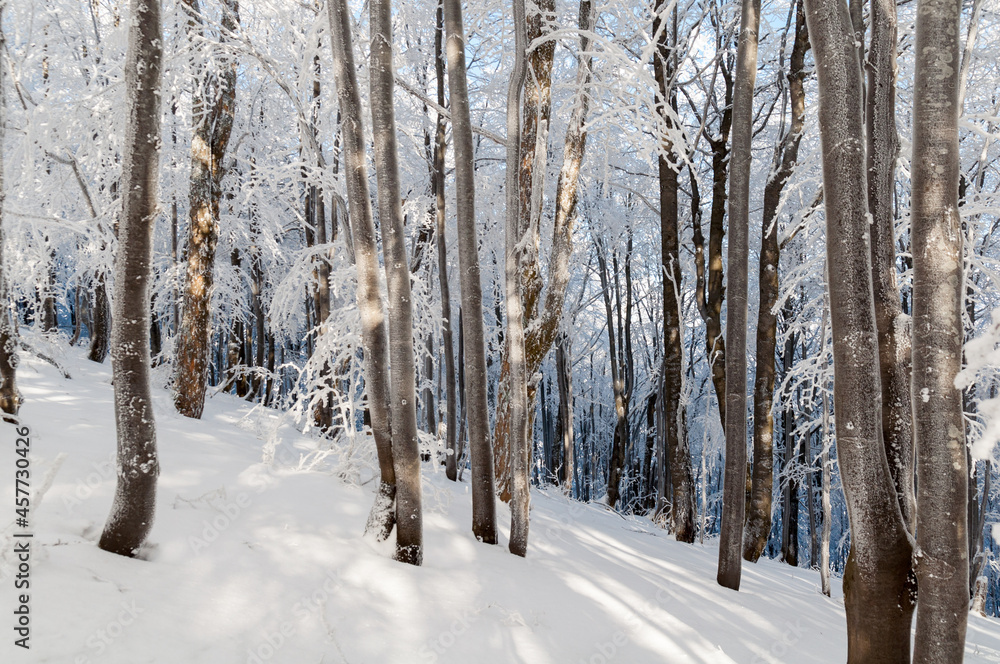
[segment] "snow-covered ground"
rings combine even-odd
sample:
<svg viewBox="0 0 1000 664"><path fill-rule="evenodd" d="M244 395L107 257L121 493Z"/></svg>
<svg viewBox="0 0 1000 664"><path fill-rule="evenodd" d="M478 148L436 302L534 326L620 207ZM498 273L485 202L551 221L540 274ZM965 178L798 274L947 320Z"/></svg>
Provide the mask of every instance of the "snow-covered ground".
<svg viewBox="0 0 1000 664"><path fill-rule="evenodd" d="M143 560L130 560L102 552L96 546L114 490L112 455L115 445L110 367L90 363L73 350L59 357L73 378L36 359L26 358L19 371L23 423L30 428L33 490L52 480L32 516L30 590L31 650L15 648L14 533L14 428L2 425L0 524L9 524L0 535L0 614L4 615L0 662L224 664L279 661L296 664L444 662L558 664L713 662L845 662L844 611L836 578L834 599L820 595L818 573L767 561L745 565L739 594L716 585L717 544L682 545L644 519L622 517L599 506L568 501L556 492L533 492L529 557L522 560L506 552L507 510L501 506L502 546L481 545L472 538L469 484L453 484L428 463L424 467L425 565L418 569L393 562L390 547L360 537L375 490L364 470L355 475L337 455L316 456L318 441L285 425L277 430L276 462L263 464L261 436L277 418L225 394L212 397L200 422L175 415L167 391L155 390L161 472L156 522ZM1000 662L1000 621L971 617L966 662ZM301 457L313 467L294 467Z"/></svg>

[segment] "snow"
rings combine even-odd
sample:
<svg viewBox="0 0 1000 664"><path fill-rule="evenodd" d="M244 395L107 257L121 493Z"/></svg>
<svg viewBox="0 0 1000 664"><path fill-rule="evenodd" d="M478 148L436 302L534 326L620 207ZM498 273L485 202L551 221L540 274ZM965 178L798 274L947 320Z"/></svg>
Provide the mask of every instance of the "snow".
<svg viewBox="0 0 1000 664"><path fill-rule="evenodd" d="M432 662L567 664L691 662L843 662L846 658L844 611L836 580L834 599L819 594L819 573L767 561L745 565L739 594L716 585L717 544L681 545L646 519L623 517L598 504L572 503L554 491L534 491L528 558L521 559L506 552L508 509L500 508L501 546L482 545L472 538L469 486L447 482L442 471L424 463L425 565L420 569L392 561L392 540L380 544L361 536L377 485L367 470L340 476L345 464L333 454L309 468L296 466L319 442L283 424L272 466L261 463L263 443L250 430L267 430L258 419L274 416L225 394L209 399L201 422L175 415L168 392L153 389L161 464L156 522L141 561L102 553L96 546L114 491L113 397L109 366L89 363L74 351L61 358L75 378L66 381L55 368L28 357L21 366L22 423L31 429L33 488L41 487L49 469L56 471L32 518L31 651L12 646L11 525L0 533L0 609L6 617L0 662L225 664L274 662L350 664ZM1000 662L1000 621L970 616L966 662ZM14 446L4 445L0 502L13 503ZM3 441L12 440L13 427L3 424Z"/></svg>

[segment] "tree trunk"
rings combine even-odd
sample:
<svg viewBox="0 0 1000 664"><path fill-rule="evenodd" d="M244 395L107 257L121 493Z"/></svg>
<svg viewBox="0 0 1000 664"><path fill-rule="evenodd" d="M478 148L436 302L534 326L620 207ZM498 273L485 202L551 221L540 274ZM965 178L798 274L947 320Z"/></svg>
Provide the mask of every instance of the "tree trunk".
<svg viewBox="0 0 1000 664"><path fill-rule="evenodd" d="M672 476L671 522L677 540L690 543L694 541L694 489L682 402L683 390L683 350L680 301L681 283L678 217L678 170L669 160L676 157L675 148L667 137L663 136L658 160L659 196L661 223L661 257L663 273L664 378L663 401L666 438L666 451ZM653 33L661 35L653 60L654 76L658 86L658 109L664 132L673 125L672 117L676 114L672 79L676 66L674 50L676 46L676 19L672 30L661 26L667 20L666 13L672 5L664 0L657 0L654 10Z"/></svg>
<svg viewBox="0 0 1000 664"><path fill-rule="evenodd" d="M753 98L756 75L760 0L743 0L733 105L733 133L729 198L728 295L726 342L728 357L726 364L726 414L725 419L726 451L718 579L719 584L737 591L740 585L742 541L745 512L746 454L746 360L749 198L753 120Z"/></svg>
<svg viewBox="0 0 1000 664"><path fill-rule="evenodd" d="M528 427L527 369L525 359L521 271L523 250L523 227L520 221L519 207L518 168L521 133L519 108L526 70L525 57L526 33L524 0L512 0L515 41L514 45L515 61L508 88L506 125L505 244L506 362L509 370L506 394L510 414L506 448L511 458L511 531L509 545L510 552L521 557L526 556L529 528L531 434Z"/></svg>
<svg viewBox="0 0 1000 664"><path fill-rule="evenodd" d="M894 172L899 150L895 107L896 51L897 47L896 6L894 0L871 0L871 40L866 64L868 72L866 133L867 137L868 205L871 216L871 254L877 330L879 335L879 360L882 394L882 437L903 517L909 531L914 532L915 510L913 478L914 458L910 388L910 346L909 331L903 316L896 274L894 194Z"/></svg>
<svg viewBox="0 0 1000 664"><path fill-rule="evenodd" d="M392 418L392 446L397 485L396 502L397 524L396 561L421 565L423 556L420 464L416 406L415 369L410 276L407 261L400 191L393 93L394 87L392 53L391 0L371 0L370 5L371 35L370 88L374 143L374 161L377 179L380 226L382 234L389 305L389 352L391 368L390 399Z"/></svg>
<svg viewBox="0 0 1000 664"><path fill-rule="evenodd" d="M103 269L99 269L94 276L94 305L92 311L91 341L88 351L88 359L98 363L103 363L107 356L110 342L110 303L107 293L106 274Z"/></svg>
<svg viewBox="0 0 1000 664"><path fill-rule="evenodd" d="M154 518L159 465L156 447L156 433L150 386L150 297L149 292L153 255L153 234L158 208L157 190L159 170L162 35L159 0L137 0L130 3L131 17L124 77L128 112L122 179L123 203L115 268L114 326L111 343L117 436L117 484L111 511L99 543L100 549L121 555L135 556L147 537Z"/></svg>
<svg viewBox="0 0 1000 664"><path fill-rule="evenodd" d="M542 284L537 274L537 252L529 241L529 259L522 271L524 284L526 374L530 377L536 374L558 335L570 273L569 264L573 249L572 234L578 198L579 173L585 152L587 135L585 123L589 107L588 90L591 78L590 38L588 34L591 24L591 0L581 0L579 8L580 55L576 78L576 93L566 132L562 165L557 182L552 244L549 259L549 280L543 305L539 310ZM542 194L539 176L529 177L524 171L528 158L525 148L532 150L531 165L538 161L539 140L529 141L527 137L531 131L531 115L526 113L521 158L522 167L519 192L523 214L529 198L540 207ZM508 381L505 362L501 367L501 390L494 432L498 469L503 469L506 453L501 451L510 417L503 389ZM509 491L503 477L505 473L497 474L501 500L509 500ZM529 383L528 394L528 413L533 411L535 389ZM531 92L530 85L524 106L528 109ZM537 230L529 228L528 233L537 235ZM526 182L532 183L529 190L524 189Z"/></svg>
<svg viewBox="0 0 1000 664"><path fill-rule="evenodd" d="M20 403L20 395L16 386L17 349L19 345L16 326L10 312L9 293L4 262L4 243L3 204L5 199L4 178L4 161L2 151L0 149L0 410L7 415L16 416ZM5 132L6 117L4 91L4 82L5 70L3 59L6 49L5 36L0 29L0 146L2 146ZM0 7L0 25L4 8Z"/></svg>
<svg viewBox="0 0 1000 664"><path fill-rule="evenodd" d="M852 537L852 549L845 568L844 589L848 631L848 662L908 662L913 589L908 579L912 550L894 489L881 436L881 388L879 375L871 371L879 357L871 279L865 152L860 138L863 134L863 94L860 66L847 5L831 0L805 0L806 15L819 78L819 119L823 164L823 187L826 212L830 308L834 345L837 448Z"/></svg>
<svg viewBox="0 0 1000 664"><path fill-rule="evenodd" d="M695 219L693 239L696 257L696 295L699 313L705 323L706 337L706 351L717 400L721 424L725 429L726 405L725 393L726 363L725 341L722 332L722 308L725 295L722 252L726 226L726 207L729 164L729 138L732 125L732 112L733 78L726 63L726 58L720 56L719 66L724 82L724 100L719 127L719 136L708 139L711 147L713 180L706 282L704 255L704 240L701 230L700 217ZM717 51L722 48L722 39L729 39L727 30L718 37Z"/></svg>
<svg viewBox="0 0 1000 664"><path fill-rule="evenodd" d="M236 63L234 58L216 80L201 66L197 67L193 81L192 116L193 126L187 262L182 320L178 334L174 376L174 404L180 414L197 419L201 417L204 408L210 352L209 343L211 332L211 302L214 280L215 255L218 238L219 208L224 171L222 163L232 130L235 109ZM194 44L202 37L203 29L198 0L184 0L189 16L186 26L190 43ZM235 31L238 24L238 0L224 0L222 26L229 31ZM215 97L209 101L204 98L203 90L213 91Z"/></svg>
<svg viewBox="0 0 1000 664"><path fill-rule="evenodd" d="M828 597L831 595L830 580L830 550L832 523L831 486L831 461L829 451L830 440L829 433L829 408L827 368L827 342L828 304L824 301L821 329L821 357L824 366L821 385L822 393L822 419L821 486L822 521L822 533L820 555L820 566L821 588L822 593Z"/></svg>
<svg viewBox="0 0 1000 664"><path fill-rule="evenodd" d="M465 39L460 0L443 0L447 43L448 69L455 155L457 207L461 285L461 311L464 340L465 402L472 467L473 533L479 540L489 544L497 543L493 454L490 444L482 296L475 210L474 152L473 147L465 62Z"/></svg>
<svg viewBox="0 0 1000 664"><path fill-rule="evenodd" d="M559 475L559 479L566 494L572 497L575 465L575 441L572 378L571 340L568 334L562 332L556 345L556 361L557 381L559 393L559 424L560 440L562 447L562 463Z"/></svg>
<svg viewBox="0 0 1000 664"><path fill-rule="evenodd" d="M615 325L605 250L602 242L595 238L602 292L605 306L609 347L610 368L614 398L616 421L609 464L607 489L608 505L613 508L620 498L619 487L622 471L625 461L625 453L627 424L623 378L616 346Z"/></svg>
<svg viewBox="0 0 1000 664"><path fill-rule="evenodd" d="M392 436L389 400L389 344L385 313L380 294L377 238L372 213L366 162L363 121L350 26L350 14L345 0L333 0L329 7L330 30L336 88L340 111L344 166L358 283L357 300L362 326L362 340L367 408L378 457L381 479L376 499L368 518L365 531L380 541L387 539L395 524L396 477L393 459Z"/></svg>
<svg viewBox="0 0 1000 664"><path fill-rule="evenodd" d="M783 562L794 567L798 567L798 535L799 491L797 475L795 468L797 444L794 434L795 422L795 414L792 404L793 394L786 394L785 406L782 412L782 428L784 448L783 473L786 477L783 498L781 555ZM794 352L796 341L794 333L790 333L786 338L783 356L783 373L787 376L791 371L794 359ZM794 313L790 298L786 303L783 314L785 325L789 326Z"/></svg>
<svg viewBox="0 0 1000 664"><path fill-rule="evenodd" d="M963 235L958 211L959 157L958 120L961 110L958 97L959 32L962 2L954 1L931 2L920 0L917 13L912 176L913 308L913 428L917 460L917 550L915 562L919 591L913 661L921 663L958 663L963 660L969 597L967 523L968 480L964 420L961 393L955 386L955 377L962 367L963 323Z"/></svg>
<svg viewBox="0 0 1000 664"><path fill-rule="evenodd" d="M458 451L456 442L458 401L455 386L456 375L452 327L452 311L451 307L446 235L445 192L446 120L442 112L437 113L433 163L433 191L435 198L436 228L435 238L437 243L438 261L438 273L441 293L442 313L442 344L445 363L444 367L447 405L445 430L446 438L446 477L455 482L457 478ZM437 102L442 109L445 104L445 63L443 49L444 22L442 5L438 3L435 32L435 70L437 82Z"/></svg>
<svg viewBox="0 0 1000 664"><path fill-rule="evenodd" d="M754 387L754 412L752 486L743 545L743 558L755 563L765 548L771 527L773 476L773 449L774 427L773 410L775 375L776 316L773 310L778 301L779 287L778 269L780 260L777 217L784 186L795 170L805 116L804 80L806 76L805 55L809 48L808 35L802 1L796 1L795 37L787 75L791 108L791 126L778 147L775 167L765 184L759 279L759 300L756 345L756 367Z"/></svg>

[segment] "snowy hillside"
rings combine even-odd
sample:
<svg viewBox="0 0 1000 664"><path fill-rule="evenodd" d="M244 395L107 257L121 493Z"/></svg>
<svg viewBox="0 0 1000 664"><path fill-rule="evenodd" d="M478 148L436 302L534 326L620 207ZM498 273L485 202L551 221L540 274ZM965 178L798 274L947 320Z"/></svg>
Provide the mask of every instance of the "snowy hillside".
<svg viewBox="0 0 1000 664"><path fill-rule="evenodd" d="M110 366L89 363L73 352L59 359L73 377L66 381L53 366L27 357L17 376L25 399L21 421L30 428L33 489L52 479L32 517L31 650L15 649L11 632L14 570L12 508L3 520L2 605L6 618L0 662L226 664L269 661L301 664L445 662L559 664L685 662L843 662L846 658L844 615L837 579L833 600L820 595L818 573L766 561L744 567L743 591L735 594L716 585L716 544L681 545L646 520L621 517L599 506L571 502L554 492L533 492L530 551L526 560L507 554L505 534L501 546L478 545L471 536L468 484L452 484L429 464L424 464L425 566L416 568L391 561L389 548L360 537L375 490L366 470L358 479L338 477L339 456L306 456L314 467L297 469L292 461L315 450L318 440L282 426L274 465L261 464L263 442L256 434L272 416L228 395L210 399L202 422L177 416L165 391L156 390L156 413L162 464L156 522L143 560L124 559L99 550L95 542L107 516L114 487L111 461L115 443ZM1000 662L1000 621L971 617L966 662ZM12 425L3 424L2 504L12 506L15 462ZM506 526L510 515L501 507L499 520Z"/></svg>

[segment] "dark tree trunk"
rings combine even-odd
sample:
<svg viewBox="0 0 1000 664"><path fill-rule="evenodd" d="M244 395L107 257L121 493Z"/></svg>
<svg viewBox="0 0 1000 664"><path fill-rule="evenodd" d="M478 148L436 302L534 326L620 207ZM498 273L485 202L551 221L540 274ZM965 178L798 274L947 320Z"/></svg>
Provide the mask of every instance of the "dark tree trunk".
<svg viewBox="0 0 1000 664"><path fill-rule="evenodd" d="M174 376L174 404L180 414L199 420L203 412L209 366L211 323L211 299L213 290L222 178L224 174L223 160L231 134L235 111L236 65L235 59L228 63L217 80L210 81L204 67L197 67L193 82L192 120L194 124L191 151L192 160L187 257L188 261L184 288L182 321L178 334ZM187 27L190 43L195 44L202 36L203 28L197 0L184 0L189 14ZM225 0L222 25L227 31L235 31L238 24L238 0ZM206 101L201 89L214 91L214 98Z"/></svg>
<svg viewBox="0 0 1000 664"><path fill-rule="evenodd" d="M669 160L678 158L673 146L665 137L658 160L659 196L661 223L661 263L663 271L664 389L661 394L663 400L666 440L666 450L672 475L671 524L677 541L694 542L694 488L682 401L683 383L683 350L680 300L681 282L678 211L678 167ZM671 118L675 111L675 93L672 88L672 79L676 66L676 16L672 30L662 26L669 4L664 0L656 0L653 31L661 35L653 60L654 74L658 87L658 112L665 131L673 125Z"/></svg>
<svg viewBox="0 0 1000 664"><path fill-rule="evenodd" d="M726 344L729 354L726 364L725 418L726 451L718 579L719 584L737 591L740 586L742 541L745 514L746 486L746 362L749 194L753 121L753 99L756 75L760 0L743 0L733 104L732 169L729 194L728 294Z"/></svg>
<svg viewBox="0 0 1000 664"><path fill-rule="evenodd" d="M826 207L828 286L834 347L836 427L838 458L851 528L852 546L845 569L844 589L848 631L848 663L853 664L864 662L908 663L913 599L909 576L912 549L901 513L881 437L881 380L871 369L880 361L872 286L865 153L860 137L864 136L863 91L860 66L848 6L835 0L805 0L806 15L819 78L819 123L822 145L824 202Z"/></svg>
<svg viewBox="0 0 1000 664"><path fill-rule="evenodd" d="M866 64L868 71L866 122L868 183L867 200L871 216L871 250L876 319L879 338L879 360L882 395L882 437L903 517L909 531L913 533L915 522L915 502L913 481L914 457L910 387L910 346L909 331L903 316L899 289L897 284L893 201L895 182L895 166L899 151L899 142L896 127L895 96L897 34L896 5L892 0L871 0L871 40Z"/></svg>
<svg viewBox="0 0 1000 664"><path fill-rule="evenodd" d="M785 184L794 172L805 119L805 55L809 48L808 35L802 1L796 1L795 35L787 77L791 110L791 126L778 147L775 167L769 176L764 189L762 240L759 273L759 300L756 345L756 368L754 388L754 414L752 484L743 548L743 558L756 563L765 547L771 527L774 428L773 409L775 376L776 316L773 310L778 301L779 289L778 271L780 255L779 251L777 214Z"/></svg>
<svg viewBox="0 0 1000 664"><path fill-rule="evenodd" d="M115 269L116 297L111 346L113 365L117 438L117 485L111 511L99 543L100 549L126 556L135 556L147 537L154 518L159 465L156 447L156 433L150 388L150 363L149 340L150 308L149 283L152 269L153 233L158 207L157 185L159 172L160 88L162 60L162 35L159 0L136 0L130 4L131 15L125 73L128 116L122 179L123 204Z"/></svg>
<svg viewBox="0 0 1000 664"><path fill-rule="evenodd" d="M5 197L4 180L4 158L0 151L0 410L7 415L15 416L19 410L20 396L16 386L16 376L18 337L15 322L10 314L9 299L3 248L4 240L3 205ZM0 65L0 146L3 146L6 118L4 88L5 69ZM0 29L0 52L7 52L4 33ZM3 8L0 6L0 23L2 23Z"/></svg>

